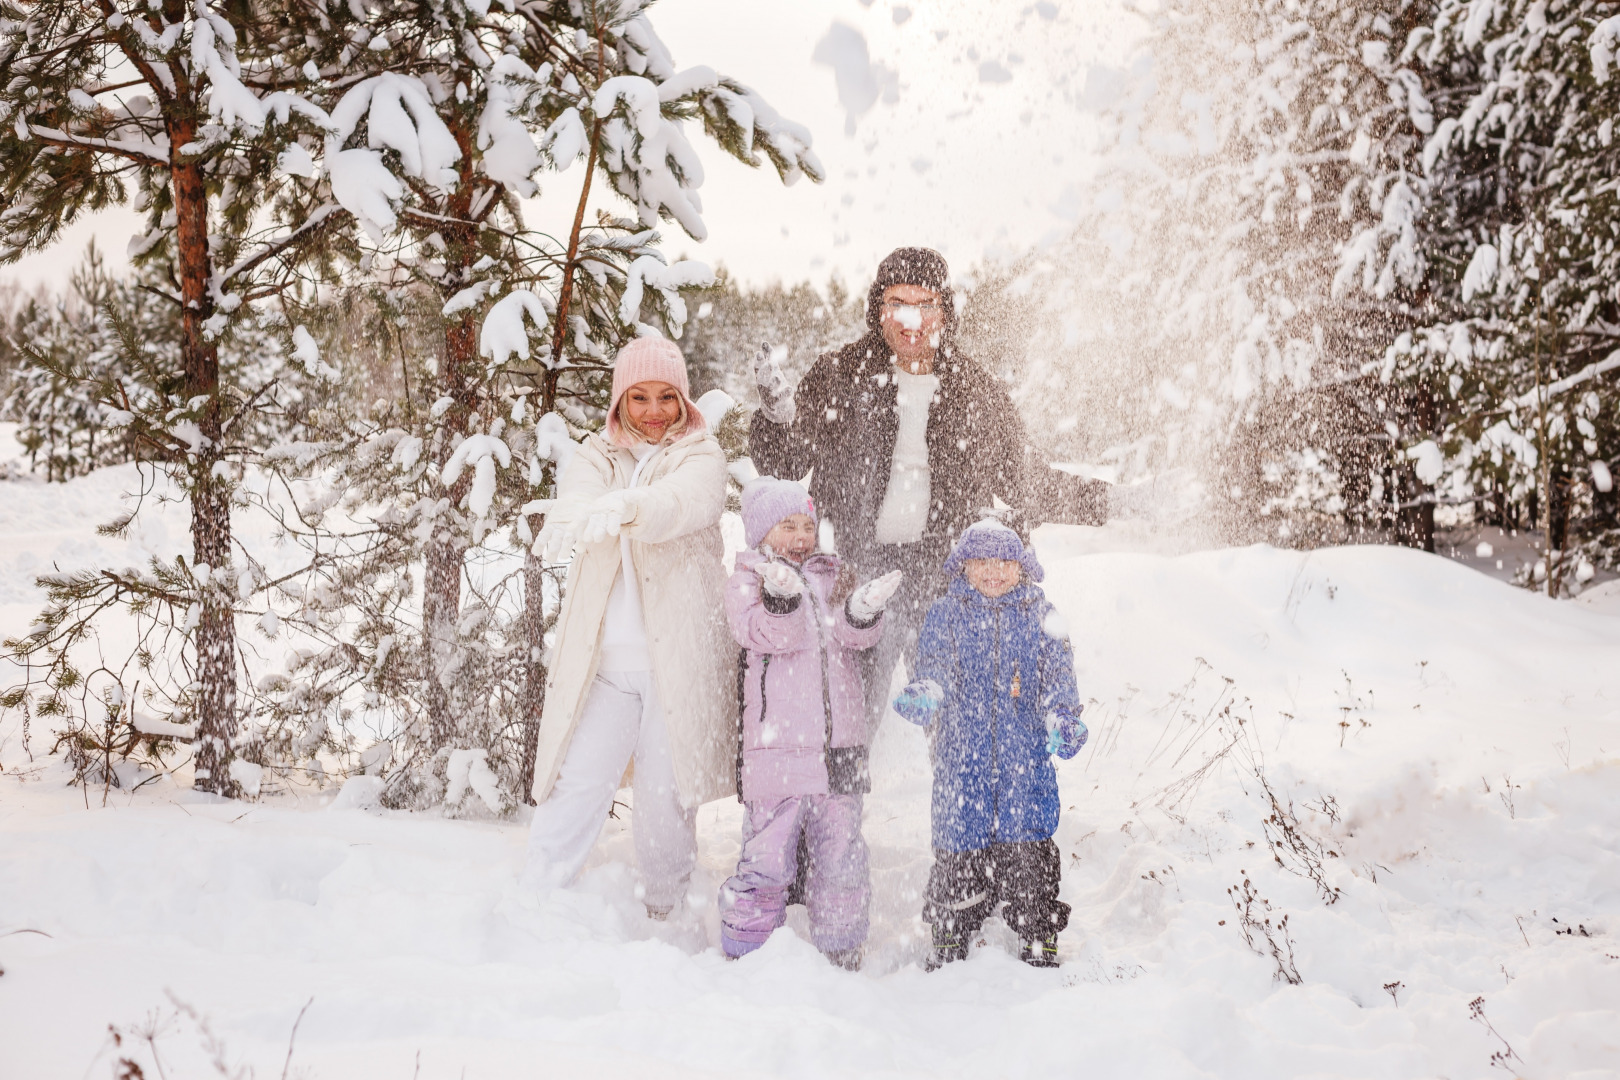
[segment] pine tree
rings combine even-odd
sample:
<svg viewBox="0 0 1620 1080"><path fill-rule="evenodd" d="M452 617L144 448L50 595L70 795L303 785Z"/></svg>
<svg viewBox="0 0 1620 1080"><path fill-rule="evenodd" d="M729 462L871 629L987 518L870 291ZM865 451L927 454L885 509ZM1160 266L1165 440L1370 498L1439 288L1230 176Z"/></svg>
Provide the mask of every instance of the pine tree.
<svg viewBox="0 0 1620 1080"><path fill-rule="evenodd" d="M333 586L363 614L320 619L331 646L300 661L278 708L335 707L356 690L403 713L405 767L395 771L394 799L416 805L439 797L452 762L479 752L513 790L527 791L521 759L531 753L544 689L543 643L559 593L554 572L524 553L521 589L478 568L529 548L557 469L575 437L600 425L613 352L636 333L681 334L688 314L682 291L712 280L700 263L667 264L658 247L657 222L670 218L696 240L704 236L697 191L703 172L685 136L686 121L695 120L728 151L752 166L770 162L785 180L822 175L804 130L782 119L751 90L704 67L677 71L638 4L582 2L563 5L399 2L323 12L333 29L310 65L332 122L324 147L333 196L365 229L358 262L375 284L376 341L398 336L408 392L317 427L290 456L343 467L323 471L321 505L374 508L362 547ZM570 234L556 241L525 226L520 199L539 194L538 177L568 170L583 156L586 165ZM585 206L599 178L634 206L636 218L586 221ZM422 561L420 629L403 625L412 591L398 567ZM522 625L512 623L509 596L522 594ZM520 752L512 754L514 720L523 728Z"/></svg>
<svg viewBox="0 0 1620 1080"><path fill-rule="evenodd" d="M295 280L297 269L347 217L294 178L309 171L298 137L322 138L327 119L295 91L310 38L287 32L287 11L278 4L234 7L230 19L208 3L162 0L158 3L6 0L0 14L0 260L49 246L78 215L129 201L147 214L147 231L131 245L138 262L154 267L179 324L176 347L157 364L161 397L145 407L114 379L110 401L130 433L170 466L191 506L192 559L147 578L112 574L49 581L52 602L33 634L11 647L26 657L55 650L58 676L74 677L66 651L86 633L85 619L105 603L161 604L193 613L180 623L190 651L193 683L180 705L196 722L196 783L203 789L229 794L235 787L228 768L237 724L237 654L233 607L240 577L231 536L233 465L247 450L238 437L265 388L233 385L221 377L220 342L254 307ZM145 353L145 343L127 340L126 360Z"/></svg>

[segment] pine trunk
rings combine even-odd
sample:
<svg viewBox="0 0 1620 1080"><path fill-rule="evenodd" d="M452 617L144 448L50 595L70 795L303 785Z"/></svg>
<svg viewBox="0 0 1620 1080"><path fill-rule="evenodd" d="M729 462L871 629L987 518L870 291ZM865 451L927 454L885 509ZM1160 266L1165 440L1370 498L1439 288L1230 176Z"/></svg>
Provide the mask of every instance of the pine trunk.
<svg viewBox="0 0 1620 1080"><path fill-rule="evenodd" d="M523 708L523 737L519 784L521 796L526 803L533 805L532 791L541 719L545 700L546 666L544 662L543 641L546 629L545 594L545 575L541 558L531 550L525 554L524 567L525 604L524 630L529 649L526 668ZM536 514L528 519L536 535L542 518Z"/></svg>
<svg viewBox="0 0 1620 1080"><path fill-rule="evenodd" d="M236 732L236 655L233 600L229 586L232 549L229 487L214 467L223 460L223 420L219 390L218 346L204 335L203 324L214 313L207 287L210 277L207 192L201 169L176 150L171 169L176 219L176 261L183 308L181 350L187 398L207 400L198 422L202 441L188 462L194 571L199 579L200 611L193 641L196 661L194 706L196 725L195 785L201 789L231 796L237 788L228 771ZM182 147L194 138L193 124L176 124L171 145Z"/></svg>
<svg viewBox="0 0 1620 1080"><path fill-rule="evenodd" d="M459 653L459 618L465 541L461 531L442 521L426 547L423 607L425 659L426 663L424 695L429 722L431 746L436 751L450 745L457 731L449 687ZM467 435L475 403L468 377L476 361L477 323L470 313L447 329L439 382L439 396L452 398L452 403L441 419L441 448L446 458L456 444ZM454 515L472 482L472 470L464 470L456 483L445 488L435 479L438 497L446 501L444 515Z"/></svg>

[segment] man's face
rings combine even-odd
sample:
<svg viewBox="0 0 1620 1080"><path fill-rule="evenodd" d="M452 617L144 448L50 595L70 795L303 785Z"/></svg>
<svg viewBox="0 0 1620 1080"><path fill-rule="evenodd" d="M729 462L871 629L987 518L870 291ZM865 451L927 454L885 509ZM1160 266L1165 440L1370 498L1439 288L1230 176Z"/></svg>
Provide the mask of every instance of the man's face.
<svg viewBox="0 0 1620 1080"><path fill-rule="evenodd" d="M944 313L939 294L935 291L922 286L907 284L887 286L883 292L880 325L884 339L902 369L921 374L930 371L943 329Z"/></svg>

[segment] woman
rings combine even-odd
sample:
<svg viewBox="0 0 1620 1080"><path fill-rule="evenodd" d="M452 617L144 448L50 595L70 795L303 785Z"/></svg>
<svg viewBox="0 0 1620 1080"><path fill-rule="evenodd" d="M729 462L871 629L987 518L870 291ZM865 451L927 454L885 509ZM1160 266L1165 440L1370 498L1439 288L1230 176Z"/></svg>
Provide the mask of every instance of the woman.
<svg viewBox="0 0 1620 1080"><path fill-rule="evenodd" d="M690 399L684 358L672 341L642 337L619 351L605 437L589 435L569 464L535 548L554 560L577 546L556 630L539 739L526 881L536 887L566 885L578 874L599 834L626 769L634 761L632 827L648 916L662 920L682 900L695 859L695 810L704 802L735 793L734 661L723 610L724 574L719 520L725 502L726 456Z"/></svg>

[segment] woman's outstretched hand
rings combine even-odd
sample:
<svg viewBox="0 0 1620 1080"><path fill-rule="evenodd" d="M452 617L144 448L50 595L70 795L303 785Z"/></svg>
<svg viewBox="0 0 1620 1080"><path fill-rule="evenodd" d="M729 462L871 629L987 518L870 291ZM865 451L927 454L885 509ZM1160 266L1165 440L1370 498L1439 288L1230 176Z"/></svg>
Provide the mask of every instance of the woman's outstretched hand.
<svg viewBox="0 0 1620 1080"><path fill-rule="evenodd" d="M579 539L586 544L594 544L619 535L621 528L634 516L634 506L625 490L609 491L597 499L586 511Z"/></svg>
<svg viewBox="0 0 1620 1080"><path fill-rule="evenodd" d="M869 623L881 614L903 580L903 571L895 570L857 588L848 600L848 612L853 621L860 623Z"/></svg>
<svg viewBox="0 0 1620 1080"><path fill-rule="evenodd" d="M579 537L579 522L548 514L544 524L531 549L545 562L565 562L571 555Z"/></svg>

